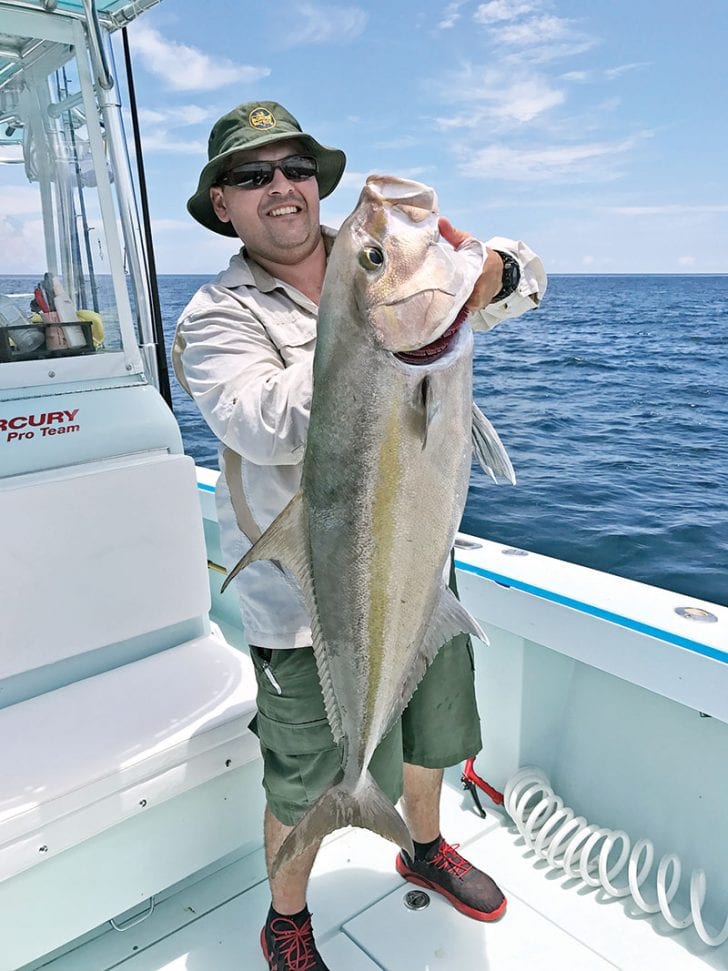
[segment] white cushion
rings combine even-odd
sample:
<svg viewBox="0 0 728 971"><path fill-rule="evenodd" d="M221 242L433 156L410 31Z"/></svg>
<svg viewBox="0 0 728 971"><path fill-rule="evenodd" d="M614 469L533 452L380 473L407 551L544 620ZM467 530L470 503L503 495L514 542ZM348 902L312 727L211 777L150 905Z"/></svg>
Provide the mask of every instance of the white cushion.
<svg viewBox="0 0 728 971"><path fill-rule="evenodd" d="M0 678L7 678L207 615L211 604L205 546L194 463L187 455L151 454L118 458L0 479L0 576L2 580L2 637L0 641ZM36 574L42 562L42 583Z"/></svg>
<svg viewBox="0 0 728 971"><path fill-rule="evenodd" d="M256 679L250 659L211 634L4 709L0 713L0 880L7 878L110 827L259 756L258 740L247 727L255 712Z"/></svg>

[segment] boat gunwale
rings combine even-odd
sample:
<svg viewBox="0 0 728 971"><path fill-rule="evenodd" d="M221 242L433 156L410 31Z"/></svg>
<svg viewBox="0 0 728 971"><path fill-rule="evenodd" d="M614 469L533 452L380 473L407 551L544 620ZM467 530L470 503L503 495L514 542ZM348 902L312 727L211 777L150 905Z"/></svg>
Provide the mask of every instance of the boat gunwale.
<svg viewBox="0 0 728 971"><path fill-rule="evenodd" d="M724 643L728 645L728 608L673 591L577 564L524 550L516 551L521 554L510 561L519 568L507 573L491 569L492 553L506 553L504 545L479 537L459 532L458 537L466 541L468 549L456 549L455 565L458 570L540 599L664 642L728 665L728 651L719 647L721 635ZM542 578L558 564L559 580L573 578L575 588L594 581L596 577L608 578L611 593L599 603L581 598L564 589L562 584L543 585ZM203 507L203 517L216 522L214 495L219 471L196 465L198 490ZM655 624L650 611L614 609L611 601L618 600L637 606L643 601L670 598L674 626ZM716 622L703 625L700 630L706 635L703 639L687 636L686 626L696 623L673 612L678 607L695 607L716 617ZM665 604L659 604L661 613Z"/></svg>

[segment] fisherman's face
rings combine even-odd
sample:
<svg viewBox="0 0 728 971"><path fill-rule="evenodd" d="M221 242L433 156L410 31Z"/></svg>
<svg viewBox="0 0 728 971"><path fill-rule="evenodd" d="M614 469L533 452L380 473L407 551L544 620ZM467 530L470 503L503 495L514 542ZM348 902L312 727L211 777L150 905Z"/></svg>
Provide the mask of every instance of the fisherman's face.
<svg viewBox="0 0 728 971"><path fill-rule="evenodd" d="M313 252L320 240L319 194L318 183L315 177L303 181L291 182L278 167L270 184L257 188L241 188L233 186L212 186L210 196L215 213L222 222L230 222L252 256L276 263L290 265L300 262ZM229 163L229 169L242 162L263 160L277 161L295 154L305 154L305 150L296 140L286 141L241 153Z"/></svg>

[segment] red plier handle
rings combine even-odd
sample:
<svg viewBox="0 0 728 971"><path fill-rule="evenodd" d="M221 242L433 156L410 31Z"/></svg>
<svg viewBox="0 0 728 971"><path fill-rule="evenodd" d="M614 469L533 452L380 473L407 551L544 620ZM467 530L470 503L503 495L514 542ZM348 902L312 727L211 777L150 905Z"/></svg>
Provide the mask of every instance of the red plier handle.
<svg viewBox="0 0 728 971"><path fill-rule="evenodd" d="M476 806L479 815L484 818L486 814L482 807L477 793L477 789L483 790L495 804L499 805L503 803L504 797L502 793L497 790L479 776L474 769L474 764L475 758L466 760L461 779L463 785L463 789L470 791Z"/></svg>
<svg viewBox="0 0 728 971"><path fill-rule="evenodd" d="M37 285L34 290L34 298L41 312L45 313L49 313L50 309L40 285Z"/></svg>

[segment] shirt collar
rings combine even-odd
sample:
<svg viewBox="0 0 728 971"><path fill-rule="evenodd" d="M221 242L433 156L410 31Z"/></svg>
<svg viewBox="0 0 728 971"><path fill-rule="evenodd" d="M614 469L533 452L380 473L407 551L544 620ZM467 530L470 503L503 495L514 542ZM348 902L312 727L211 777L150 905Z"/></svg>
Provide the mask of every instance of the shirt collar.
<svg viewBox="0 0 728 971"><path fill-rule="evenodd" d="M282 289L290 298L303 307L317 311L316 305L308 298L295 288L269 273L247 254L244 244L237 253L233 255L227 268L218 275L216 282L229 289L233 289L243 286L254 287L264 293L269 293L277 289ZM336 231L326 226L320 226L327 258L330 254L336 235Z"/></svg>

